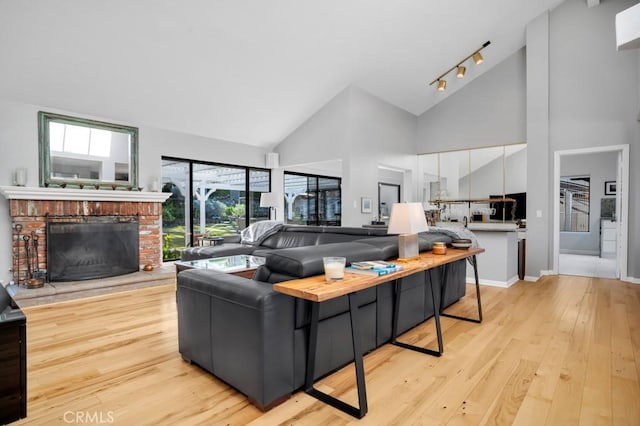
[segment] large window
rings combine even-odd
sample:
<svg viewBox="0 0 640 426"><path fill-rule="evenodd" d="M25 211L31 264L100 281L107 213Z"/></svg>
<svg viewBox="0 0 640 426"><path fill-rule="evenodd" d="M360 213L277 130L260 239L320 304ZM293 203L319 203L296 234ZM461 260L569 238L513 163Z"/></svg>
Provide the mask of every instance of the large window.
<svg viewBox="0 0 640 426"><path fill-rule="evenodd" d="M163 256L164 260L173 260L180 257L180 250L184 247L210 243L206 238L238 233L252 222L269 219L269 208L260 208L260 193L270 191L270 170L169 158L162 158L162 191L173 193L163 205L163 231L164 245Z"/></svg>
<svg viewBox="0 0 640 426"><path fill-rule="evenodd" d="M284 172L285 223L309 225L330 225L341 226L341 179L339 178L310 175L288 172Z"/></svg>
<svg viewBox="0 0 640 426"><path fill-rule="evenodd" d="M565 176L560 178L560 232L589 232L590 200L590 176L583 176L571 177Z"/></svg>

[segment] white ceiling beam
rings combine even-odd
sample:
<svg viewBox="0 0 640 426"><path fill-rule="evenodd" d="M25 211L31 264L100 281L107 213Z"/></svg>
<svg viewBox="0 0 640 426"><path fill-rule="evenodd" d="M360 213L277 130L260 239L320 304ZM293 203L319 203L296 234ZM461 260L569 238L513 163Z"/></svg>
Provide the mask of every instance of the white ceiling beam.
<svg viewBox="0 0 640 426"><path fill-rule="evenodd" d="M586 0L587 4L587 5L589 8L597 6L600 4L600 0Z"/></svg>

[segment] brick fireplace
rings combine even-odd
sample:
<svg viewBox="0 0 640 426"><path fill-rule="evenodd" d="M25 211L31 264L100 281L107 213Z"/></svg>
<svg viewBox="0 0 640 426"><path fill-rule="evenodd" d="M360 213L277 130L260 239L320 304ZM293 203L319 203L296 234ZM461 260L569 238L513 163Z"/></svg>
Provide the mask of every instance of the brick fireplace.
<svg viewBox="0 0 640 426"><path fill-rule="evenodd" d="M20 270L20 282L25 281L27 268L24 235L38 238L38 269L47 270L47 254L46 227L47 217L53 217L57 220L79 221L86 217L117 216L136 217L139 224L139 264L143 266L149 264L156 268L162 265L162 249L161 230L162 202L170 194L129 191L114 191L79 189L7 187L0 187L0 191L9 201L12 232L12 268L14 272L14 282L18 278L17 274ZM17 223L21 225L20 239L16 228ZM32 271L37 266L32 265Z"/></svg>

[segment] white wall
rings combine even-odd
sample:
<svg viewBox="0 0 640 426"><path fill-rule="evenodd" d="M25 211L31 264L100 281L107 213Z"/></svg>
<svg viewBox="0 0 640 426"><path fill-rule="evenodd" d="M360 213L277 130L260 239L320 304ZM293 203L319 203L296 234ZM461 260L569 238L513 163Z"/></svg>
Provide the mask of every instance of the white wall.
<svg viewBox="0 0 640 426"><path fill-rule="evenodd" d="M600 202L604 196L604 181L616 181L617 152L607 152L603 153L561 156L561 176L577 176L586 175L590 176L590 203L589 232L560 232L560 252L567 253L594 255L599 255L600 229Z"/></svg>
<svg viewBox="0 0 640 426"><path fill-rule="evenodd" d="M134 123L111 120L107 117L95 117L76 112L58 110L54 108L23 104L0 100L0 145L2 152L0 156L0 185L12 185L12 174L15 169L24 167L28 170L27 185L37 187L39 183L38 168L38 131L37 112L41 110L139 127L139 185L147 187L152 180L161 177L161 156L169 156L259 167L264 167L266 150L252 146L210 139L202 137L148 127L138 126ZM0 196L0 280L7 282L12 278L9 272L11 265L11 234L8 201Z"/></svg>
<svg viewBox="0 0 640 426"><path fill-rule="evenodd" d="M342 225L347 226L360 226L371 221L377 213L360 213L360 197L372 198L373 206L377 205L378 166L382 165L405 171L403 199L410 201L416 200L415 170L417 161L414 144L416 128L416 117L373 96L356 87L349 87L343 91L276 147L276 151L280 153L281 167L286 170L286 166L333 159L342 159Z"/></svg>
<svg viewBox="0 0 640 426"><path fill-rule="evenodd" d="M521 49L508 58L420 116L418 120L418 128L417 149L418 153L429 153L525 142L526 103L525 80L525 49Z"/></svg>
<svg viewBox="0 0 640 426"><path fill-rule="evenodd" d="M528 190L527 275L536 276L552 268L553 234L552 226L553 186L549 165L553 163L553 154L556 150L624 144L630 144L630 165L640 164L638 116L639 97L638 92L639 78L638 51L616 51L614 19L616 13L635 4L633 0L608 1L589 9L583 0L567 0L548 15L548 28L545 15L540 17L527 28L527 92ZM629 231L628 276L640 278L640 266L636 260L640 254L640 246L633 236L640 235L640 225L637 215L640 170L631 166L629 197L630 204ZM533 216L538 209L542 214L541 219Z"/></svg>

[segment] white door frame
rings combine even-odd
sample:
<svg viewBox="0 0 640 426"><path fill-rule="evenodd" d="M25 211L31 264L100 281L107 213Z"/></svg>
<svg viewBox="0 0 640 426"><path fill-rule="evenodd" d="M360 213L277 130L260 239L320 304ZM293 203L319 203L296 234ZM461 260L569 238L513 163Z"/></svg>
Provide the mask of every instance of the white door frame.
<svg viewBox="0 0 640 426"><path fill-rule="evenodd" d="M558 274L559 258L559 239L560 241L559 220L560 178L560 166L562 156L581 154L585 154L607 152L618 152L620 161L618 161L616 183L616 206L621 206L617 212L617 235L616 268L620 275L619 280L628 281L627 268L628 236L628 196L627 194L629 186L629 144L615 145L589 148L554 151L553 207L553 265L552 274Z"/></svg>

